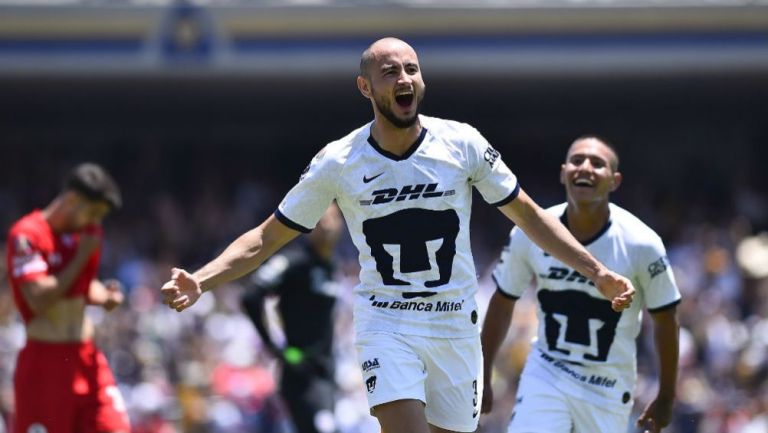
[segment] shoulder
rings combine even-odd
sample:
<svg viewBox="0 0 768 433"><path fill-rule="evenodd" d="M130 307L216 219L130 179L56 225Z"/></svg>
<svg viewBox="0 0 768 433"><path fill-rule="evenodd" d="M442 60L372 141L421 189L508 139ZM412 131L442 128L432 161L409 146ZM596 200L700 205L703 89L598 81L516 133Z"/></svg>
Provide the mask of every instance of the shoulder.
<svg viewBox="0 0 768 433"><path fill-rule="evenodd" d="M551 206L545 209L545 211L553 215L559 219L565 212L567 206L567 202L564 202L559 204Z"/></svg>
<svg viewBox="0 0 768 433"><path fill-rule="evenodd" d="M359 143L363 128L358 128L347 135L337 140L328 143L314 155L307 166L302 173L299 180L303 181L310 173L313 178L319 179L332 180L340 171L349 159L351 154L359 147Z"/></svg>
<svg viewBox="0 0 768 433"><path fill-rule="evenodd" d="M524 245L529 246L533 245L533 241L526 235L524 231L517 226L515 226L512 230L510 234L510 243L514 243L520 245ZM545 211L549 213L558 218L564 213L567 203L560 203L562 204L555 205L545 209Z"/></svg>
<svg viewBox="0 0 768 433"><path fill-rule="evenodd" d="M432 135L453 141L473 142L476 139L482 137L478 130L469 124L457 121L421 115L420 118L422 125L428 129Z"/></svg>
<svg viewBox="0 0 768 433"><path fill-rule="evenodd" d="M324 160L328 163L344 164L350 156L361 149L365 144L370 134L370 122L352 131L343 137L329 143L315 156L315 159Z"/></svg>
<svg viewBox="0 0 768 433"><path fill-rule="evenodd" d="M9 236L13 237L21 235L32 237L38 237L45 234L46 222L42 216L38 211L36 211L26 215L14 223L9 230Z"/></svg>
<svg viewBox="0 0 768 433"><path fill-rule="evenodd" d="M633 214L617 205L611 203L610 206L612 221L621 232L621 235L625 240L629 244L633 247L643 249L656 249L663 246L661 238L654 230Z"/></svg>

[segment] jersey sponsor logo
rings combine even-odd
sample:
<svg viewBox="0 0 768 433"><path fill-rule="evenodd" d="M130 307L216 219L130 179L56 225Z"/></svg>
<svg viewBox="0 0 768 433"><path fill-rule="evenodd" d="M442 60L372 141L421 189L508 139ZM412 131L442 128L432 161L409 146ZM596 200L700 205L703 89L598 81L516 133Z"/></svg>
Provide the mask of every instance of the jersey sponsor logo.
<svg viewBox="0 0 768 433"><path fill-rule="evenodd" d="M362 206L369 206L389 203L395 201L415 200L421 198L429 199L438 197L451 196L455 194L455 190L437 191L438 183L432 183L428 184L423 184L405 185L399 189L395 187L376 190L372 192L373 199L367 200L360 200L359 203ZM379 176L379 175L369 179L369 182ZM364 176L364 183L366 178Z"/></svg>
<svg viewBox="0 0 768 433"><path fill-rule="evenodd" d="M28 238L24 235L20 235L14 239L14 251L16 255L28 255L34 252L31 244Z"/></svg>
<svg viewBox="0 0 768 433"><path fill-rule="evenodd" d="M584 283L589 285L594 286L594 283L584 276L575 270L567 269L569 268L550 266L547 274L539 274L540 278L555 280L564 280L570 282Z"/></svg>
<svg viewBox="0 0 768 433"><path fill-rule="evenodd" d="M380 368L380 364L378 358L374 358L371 360L367 360L361 364L362 371L367 373L368 372L372 370Z"/></svg>
<svg viewBox="0 0 768 433"><path fill-rule="evenodd" d="M493 168L497 161L500 156L500 153L492 147L488 145L488 147L484 153L484 158L486 162L488 162L490 167Z"/></svg>
<svg viewBox="0 0 768 433"><path fill-rule="evenodd" d="M383 175L385 173L383 172L369 178L365 175L363 177L363 182L367 184L368 183Z"/></svg>
<svg viewBox="0 0 768 433"><path fill-rule="evenodd" d="M384 309L408 311L431 312L453 312L462 311L464 303L464 301L402 301L398 300L388 301L377 301L373 295L370 299L372 307Z"/></svg>
<svg viewBox="0 0 768 433"><path fill-rule="evenodd" d="M456 251L456 240L460 227L458 214L452 209L438 211L418 208L402 209L386 216L365 220L362 224L362 230L367 244L374 259L383 284L389 286L407 286L412 284L403 279L405 274L428 271L438 278L423 283L425 288L433 288L447 284L451 279L453 262ZM394 254L398 256L400 269L396 270ZM387 251L386 245L400 251ZM433 261L437 269L433 269ZM396 271L403 275L396 275Z"/></svg>
<svg viewBox="0 0 768 433"><path fill-rule="evenodd" d="M594 375L594 374L589 377L588 383L592 385L599 386L607 388L612 388L617 384L617 379L613 379L605 376Z"/></svg>
<svg viewBox="0 0 768 433"><path fill-rule="evenodd" d="M374 390L376 385L377 377L374 375L369 378L365 381L368 394L369 393L373 393Z"/></svg>
<svg viewBox="0 0 768 433"><path fill-rule="evenodd" d="M573 357L581 356L584 360L603 362L607 360L608 354L615 337L617 325L621 317L621 313L615 312L611 307L611 301L596 298L580 290L568 290L554 291L542 288L537 294L541 309L544 314L544 322L546 342L549 351L559 353Z"/></svg>
<svg viewBox="0 0 768 433"><path fill-rule="evenodd" d="M667 263L666 257L660 257L659 259L651 263L648 267L648 271L652 279L653 278L660 274L664 273L667 269Z"/></svg>
<svg viewBox="0 0 768 433"><path fill-rule="evenodd" d="M34 273L45 272L48 270L48 265L39 253L35 253L24 257L14 257L12 261L13 270L12 272L14 278Z"/></svg>
<svg viewBox="0 0 768 433"><path fill-rule="evenodd" d="M561 360L558 360L551 356L541 351L541 358L543 359L564 373L581 382L586 383L587 381L587 376L580 373L571 368L568 363Z"/></svg>
<svg viewBox="0 0 768 433"><path fill-rule="evenodd" d="M593 374L589 375L583 374L571 367L570 365L579 366L580 364L557 359L550 355L544 352L540 352L541 358L554 367L564 373L576 380L582 383L594 386L610 389L615 387L619 379Z"/></svg>

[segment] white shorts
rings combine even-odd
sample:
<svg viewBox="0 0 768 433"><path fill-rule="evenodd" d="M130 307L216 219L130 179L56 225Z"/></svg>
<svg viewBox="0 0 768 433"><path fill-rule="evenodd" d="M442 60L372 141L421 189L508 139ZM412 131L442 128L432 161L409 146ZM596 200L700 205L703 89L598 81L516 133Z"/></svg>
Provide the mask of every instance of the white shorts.
<svg viewBox="0 0 768 433"><path fill-rule="evenodd" d="M425 403L425 414L428 423L444 429L463 432L474 432L478 426L480 397L482 393L482 355L479 336L453 339L447 338L434 338L379 332L366 332L357 335L356 348L367 392L369 406L373 412L376 405L404 399L416 399Z"/></svg>
<svg viewBox="0 0 768 433"><path fill-rule="evenodd" d="M624 433L628 431L631 406L619 412L615 409L608 410L600 405L572 397L559 390L549 382L538 377L523 373L517 395L516 401L507 433Z"/></svg>

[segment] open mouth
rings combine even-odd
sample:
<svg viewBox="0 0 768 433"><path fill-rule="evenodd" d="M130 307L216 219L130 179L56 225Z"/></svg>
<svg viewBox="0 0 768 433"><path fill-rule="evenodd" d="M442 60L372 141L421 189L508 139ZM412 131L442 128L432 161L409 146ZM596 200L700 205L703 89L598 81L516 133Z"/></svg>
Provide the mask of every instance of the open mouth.
<svg viewBox="0 0 768 433"><path fill-rule="evenodd" d="M594 187L594 185L592 181L588 179L584 178L580 178L573 181L573 185L580 187L590 187L588 188Z"/></svg>
<svg viewBox="0 0 768 433"><path fill-rule="evenodd" d="M409 107L413 104L414 94L409 91L407 92L403 92L395 95L395 101L400 107L405 108Z"/></svg>

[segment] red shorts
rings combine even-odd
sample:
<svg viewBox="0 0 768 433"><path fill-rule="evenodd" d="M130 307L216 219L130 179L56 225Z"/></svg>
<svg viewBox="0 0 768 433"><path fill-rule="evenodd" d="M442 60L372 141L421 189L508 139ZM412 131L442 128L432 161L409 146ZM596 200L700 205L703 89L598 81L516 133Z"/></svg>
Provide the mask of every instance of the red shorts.
<svg viewBox="0 0 768 433"><path fill-rule="evenodd" d="M19 354L14 378L16 406L14 433L85 433L130 432L130 427L124 403L105 357L92 342L74 343L49 343L29 340Z"/></svg>

